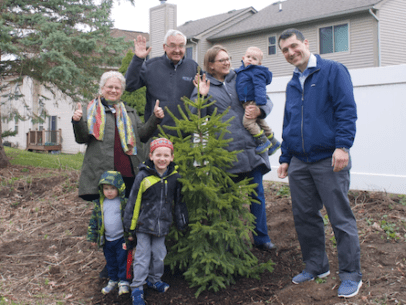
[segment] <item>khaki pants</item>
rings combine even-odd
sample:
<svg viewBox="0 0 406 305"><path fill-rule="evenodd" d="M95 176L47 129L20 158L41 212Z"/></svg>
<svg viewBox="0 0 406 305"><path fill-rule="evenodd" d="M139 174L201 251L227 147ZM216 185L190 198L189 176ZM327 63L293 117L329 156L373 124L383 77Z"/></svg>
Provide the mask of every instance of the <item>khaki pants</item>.
<svg viewBox="0 0 406 305"><path fill-rule="evenodd" d="M258 119L247 119L244 114L243 121L243 125L250 133L250 134L254 136L259 134L263 129L265 131L264 132L267 137L269 136L273 133L271 128L268 125L264 119L256 118ZM244 109L249 105L256 105L254 101L248 101L242 104Z"/></svg>

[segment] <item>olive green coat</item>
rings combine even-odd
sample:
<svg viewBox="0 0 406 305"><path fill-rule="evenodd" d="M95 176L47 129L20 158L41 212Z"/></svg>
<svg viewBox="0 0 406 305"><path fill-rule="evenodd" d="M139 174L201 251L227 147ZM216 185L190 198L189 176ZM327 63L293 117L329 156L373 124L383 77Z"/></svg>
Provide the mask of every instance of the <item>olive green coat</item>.
<svg viewBox="0 0 406 305"><path fill-rule="evenodd" d="M82 197L86 195L98 195L98 183L101 176L105 171L114 170L115 117L108 107L105 107L106 115L106 121L104 139L101 141L96 140L93 136L89 134L86 118L87 118L87 107L83 107L83 114L81 120L77 122L72 121L75 138L76 142L80 144L86 144L87 146L81 171L79 183L79 196ZM142 122L134 109L126 105L126 109L132 123L135 135L138 155L130 156L135 176L138 172L138 167L146 158L144 145L140 142L146 143L155 131L161 120L152 115L146 123Z"/></svg>

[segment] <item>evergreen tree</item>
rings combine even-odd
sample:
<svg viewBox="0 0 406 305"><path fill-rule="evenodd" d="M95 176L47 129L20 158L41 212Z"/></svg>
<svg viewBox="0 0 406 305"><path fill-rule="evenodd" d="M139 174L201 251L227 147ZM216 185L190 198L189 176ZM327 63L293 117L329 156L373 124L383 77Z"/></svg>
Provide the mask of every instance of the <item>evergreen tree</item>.
<svg viewBox="0 0 406 305"><path fill-rule="evenodd" d="M103 72L103 67L119 66L123 52L130 46L121 38L111 38L110 33L113 24L109 17L114 0L101 0L99 4L95 4L95 0L0 0L0 6L0 88L2 95L7 86L18 84L22 82L24 77L29 77L52 92L58 90L63 94L69 97L75 102L89 100L97 93L98 81ZM5 156L0 137L0 166L4 166ZM133 4L135 0L128 0Z"/></svg>
<svg viewBox="0 0 406 305"><path fill-rule="evenodd" d="M166 108L176 123L175 127L164 126L178 132L178 137L169 137L174 144L175 152L175 162L179 167L183 187L182 194L188 208L190 222L188 231L182 233L172 228L168 240L171 245L166 261L172 269L179 268L192 287L198 287L196 296L206 289L218 290L234 283L235 277L239 276L259 278L259 273L265 270L273 272L273 262L259 264L257 259L250 250L252 246L249 233L254 234L254 216L249 212L250 199L247 195L253 192L256 185L250 183L248 179L236 183L231 179L232 175L225 171L236 158L238 151L230 152L224 149L230 140L223 140L231 119L223 122L223 118L226 112L220 114L214 113L209 117L201 117L200 110L209 106L208 99L200 97L194 102L187 98L183 98L186 105L186 114L180 109L183 119L178 119ZM192 114L188 106L197 108L197 114ZM192 141L192 136L183 137L181 132L194 135ZM159 125L162 136L167 136Z"/></svg>

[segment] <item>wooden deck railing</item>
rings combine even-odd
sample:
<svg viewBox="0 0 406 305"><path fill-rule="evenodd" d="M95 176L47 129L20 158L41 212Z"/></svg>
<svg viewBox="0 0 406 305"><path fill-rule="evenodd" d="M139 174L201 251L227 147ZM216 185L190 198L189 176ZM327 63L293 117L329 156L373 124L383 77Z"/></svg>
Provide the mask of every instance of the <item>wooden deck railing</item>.
<svg viewBox="0 0 406 305"><path fill-rule="evenodd" d="M57 130L39 130L41 131L36 130L34 131L30 130L27 134L27 145L26 150L30 150L53 151L57 151L62 149L62 130L61 129Z"/></svg>

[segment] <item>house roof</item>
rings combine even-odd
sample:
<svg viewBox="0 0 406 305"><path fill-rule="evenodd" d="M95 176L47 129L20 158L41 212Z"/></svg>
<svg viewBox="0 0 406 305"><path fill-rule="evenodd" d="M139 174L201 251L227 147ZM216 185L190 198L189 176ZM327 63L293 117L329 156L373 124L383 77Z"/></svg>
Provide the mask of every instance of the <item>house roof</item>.
<svg viewBox="0 0 406 305"><path fill-rule="evenodd" d="M131 42L139 35L141 35L145 37L148 42L149 40L149 34L147 33L135 31L133 31L123 30L114 28L112 29L111 30L111 36L115 38L124 37L124 40L127 42Z"/></svg>
<svg viewBox="0 0 406 305"><path fill-rule="evenodd" d="M277 3L271 4L252 16L244 20L221 32L207 38L210 42L226 38L236 37L255 32L260 32L271 28L284 27L291 27L295 24L327 18L336 16L365 11L371 9L384 0L289 0L281 2L282 10L279 10L281 4Z"/></svg>
<svg viewBox="0 0 406 305"><path fill-rule="evenodd" d="M250 11L253 13L258 13L255 9L251 7L243 9L237 10L232 10L225 13L196 20L187 22L182 25L178 26L178 30L185 34L188 39L196 36L224 22L233 18L246 11Z"/></svg>

